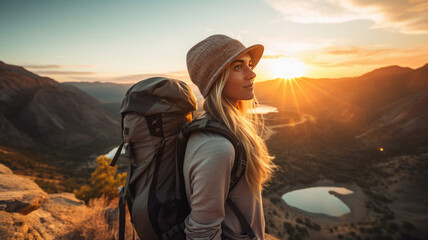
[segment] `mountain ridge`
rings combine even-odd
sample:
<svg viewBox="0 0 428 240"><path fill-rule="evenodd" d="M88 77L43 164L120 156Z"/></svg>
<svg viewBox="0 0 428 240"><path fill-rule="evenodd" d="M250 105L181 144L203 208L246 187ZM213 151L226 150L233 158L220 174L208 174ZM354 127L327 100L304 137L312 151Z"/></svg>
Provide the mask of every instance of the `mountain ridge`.
<svg viewBox="0 0 428 240"><path fill-rule="evenodd" d="M114 141L120 142L120 136L110 129L120 129L120 124L103 110L100 106L100 102L85 92L73 86L64 86L52 79L36 75L22 67L7 64L0 62L0 129L3 133L0 139L0 143L11 146L38 147L54 151L59 148L71 150L97 143L97 141L110 142L110 146Z"/></svg>

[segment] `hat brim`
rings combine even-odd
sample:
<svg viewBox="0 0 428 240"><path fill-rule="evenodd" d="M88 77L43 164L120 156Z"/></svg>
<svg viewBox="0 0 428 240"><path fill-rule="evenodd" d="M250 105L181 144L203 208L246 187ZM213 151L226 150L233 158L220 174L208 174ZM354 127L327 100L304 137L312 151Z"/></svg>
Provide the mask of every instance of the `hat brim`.
<svg viewBox="0 0 428 240"><path fill-rule="evenodd" d="M216 80L220 75L226 68L234 60L247 53L249 53L252 61L252 66L254 69L262 57L264 50L264 46L260 44L255 44L238 52L230 57L230 58L223 63L223 64L216 72L212 77L209 82L208 87L209 85L207 93L203 93L204 98L208 95L209 91Z"/></svg>

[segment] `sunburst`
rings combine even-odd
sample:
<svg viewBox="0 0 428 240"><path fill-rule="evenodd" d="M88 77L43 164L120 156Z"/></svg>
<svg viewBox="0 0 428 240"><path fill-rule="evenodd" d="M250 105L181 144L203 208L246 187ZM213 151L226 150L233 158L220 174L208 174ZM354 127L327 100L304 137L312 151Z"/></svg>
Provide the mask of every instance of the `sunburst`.
<svg viewBox="0 0 428 240"><path fill-rule="evenodd" d="M302 62L294 59L288 58L281 58L283 57L275 59L270 59L271 61L269 65L271 65L271 73L275 79L276 78L291 79L301 77L304 75L305 71L305 64Z"/></svg>

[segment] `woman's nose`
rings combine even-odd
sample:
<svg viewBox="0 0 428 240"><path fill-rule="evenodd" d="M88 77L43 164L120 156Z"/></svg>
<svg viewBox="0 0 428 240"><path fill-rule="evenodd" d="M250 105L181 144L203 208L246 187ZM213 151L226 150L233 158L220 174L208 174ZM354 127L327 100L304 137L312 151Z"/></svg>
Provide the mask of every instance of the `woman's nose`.
<svg viewBox="0 0 428 240"><path fill-rule="evenodd" d="M247 77L247 79L254 79L256 76L255 72L250 68L248 68Z"/></svg>

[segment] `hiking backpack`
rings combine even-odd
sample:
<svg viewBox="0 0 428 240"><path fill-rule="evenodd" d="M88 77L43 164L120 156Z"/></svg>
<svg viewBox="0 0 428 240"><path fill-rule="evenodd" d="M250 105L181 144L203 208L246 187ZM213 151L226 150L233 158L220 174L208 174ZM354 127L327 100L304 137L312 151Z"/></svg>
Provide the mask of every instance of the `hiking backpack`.
<svg viewBox="0 0 428 240"><path fill-rule="evenodd" d="M131 87L127 92L121 104L122 143L118 149L110 165L115 166L123 147L127 161L127 176L125 186L119 189L119 239L124 239L125 225L125 209L127 204L132 224L139 238L143 240L162 239L180 240L186 238L184 231L184 221L191 211L186 195L183 172L183 162L188 139L191 133L201 131L217 133L227 138L233 145L235 149L235 160L231 175L230 191L238 182L245 170L246 160L244 150L239 142L224 124L219 123L206 114L201 118L191 121L192 116L197 107L196 99L190 87L182 81L160 77L154 77L139 82ZM228 203L240 221L243 228L249 236L254 236L251 228L233 202L228 199Z"/></svg>

